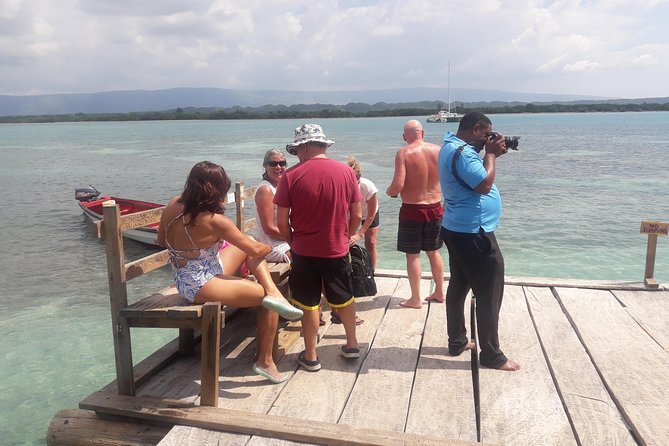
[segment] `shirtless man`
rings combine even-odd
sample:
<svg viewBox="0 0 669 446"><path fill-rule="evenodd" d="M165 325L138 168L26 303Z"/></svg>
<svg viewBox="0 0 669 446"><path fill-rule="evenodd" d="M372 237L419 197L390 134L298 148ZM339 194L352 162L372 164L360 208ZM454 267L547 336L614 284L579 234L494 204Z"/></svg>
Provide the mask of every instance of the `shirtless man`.
<svg viewBox="0 0 669 446"><path fill-rule="evenodd" d="M445 302L445 297L443 284L444 270L443 261L439 251L443 243L439 235L443 209L441 202L441 190L437 163L440 147L424 141L424 133L421 123L416 120L410 120L404 125L403 138L408 144L396 151L394 178L385 192L392 197L401 196L402 204L399 215L397 250L406 253L407 271L411 289L411 297L400 302L402 307L420 309L422 305L420 297L420 282L422 274L420 259L420 250L426 251L428 257L435 286L434 292L424 300L428 302Z"/></svg>

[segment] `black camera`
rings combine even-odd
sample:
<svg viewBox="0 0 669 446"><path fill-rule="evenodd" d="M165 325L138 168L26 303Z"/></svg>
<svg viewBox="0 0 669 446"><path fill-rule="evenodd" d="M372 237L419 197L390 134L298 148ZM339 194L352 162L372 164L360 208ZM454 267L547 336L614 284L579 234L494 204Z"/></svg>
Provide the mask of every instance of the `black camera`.
<svg viewBox="0 0 669 446"><path fill-rule="evenodd" d="M505 136L504 139L505 144L508 150L509 149L514 150L518 150L518 146L520 137L518 136L510 136L512 137ZM496 140L500 135L501 134L494 132L492 132L487 135L489 140Z"/></svg>

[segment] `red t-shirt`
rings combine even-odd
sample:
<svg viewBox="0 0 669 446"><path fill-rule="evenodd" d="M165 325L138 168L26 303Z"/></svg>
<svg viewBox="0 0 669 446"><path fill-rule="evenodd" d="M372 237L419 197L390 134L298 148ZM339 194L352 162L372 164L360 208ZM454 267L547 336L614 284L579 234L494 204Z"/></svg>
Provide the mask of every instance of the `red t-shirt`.
<svg viewBox="0 0 669 446"><path fill-rule="evenodd" d="M326 158L313 158L286 170L278 186L274 199L274 205L290 209L290 221L293 232L291 249L299 255L326 258L342 257L348 253L348 231L349 205L361 200L360 194L355 174L349 166L341 162Z"/></svg>

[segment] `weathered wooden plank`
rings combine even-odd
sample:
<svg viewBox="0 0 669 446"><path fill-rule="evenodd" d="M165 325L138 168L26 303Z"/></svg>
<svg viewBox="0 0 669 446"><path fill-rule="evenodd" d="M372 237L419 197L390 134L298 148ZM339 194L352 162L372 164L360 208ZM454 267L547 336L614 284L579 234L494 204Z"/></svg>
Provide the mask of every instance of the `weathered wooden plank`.
<svg viewBox="0 0 669 446"><path fill-rule="evenodd" d="M192 354L180 357L155 375L137 390L137 395L181 400L194 403L198 402L201 389L200 380L200 344L197 344ZM225 391L226 383L229 378L225 366L228 361L226 357L246 339L255 336L255 311L251 309L244 309L234 313L234 316L226 319L226 329L221 332L220 364L221 376L219 380L219 404L232 396Z"/></svg>
<svg viewBox="0 0 669 446"><path fill-rule="evenodd" d="M154 317L150 318L136 318L138 319L130 318L126 319L130 327L137 328L168 328L191 329L201 328L201 321L197 319L193 318L158 317Z"/></svg>
<svg viewBox="0 0 669 446"><path fill-rule="evenodd" d="M120 227L121 231L125 231L129 229L134 229L140 227L150 225L159 222L165 207L162 207L123 216L121 218ZM103 221L103 227L106 225Z"/></svg>
<svg viewBox="0 0 669 446"><path fill-rule="evenodd" d="M548 357L548 362L574 428L581 445L636 445L621 416L603 384L589 357L549 287L526 288L526 298L542 344Z"/></svg>
<svg viewBox="0 0 669 446"><path fill-rule="evenodd" d="M241 410L253 413L266 413L281 391L284 385L274 385L252 372L251 367L255 354L255 323L256 313L252 308L238 312L237 316L227 323L226 330L222 331L221 371L219 407ZM166 374L165 381L161 385L165 389L164 398L178 398L188 401L196 402L199 391L198 375L196 365L191 363L190 370L185 369L190 365L184 363L177 371ZM280 371L292 374L295 368L294 363L280 362L284 355L280 352L295 352L303 349L299 336L300 322L290 322L279 333L278 354L274 356ZM210 433L205 438L218 438L219 444L246 444L250 435L221 432ZM177 434L177 438L187 435L188 429L197 429L182 426ZM163 441L172 442L170 432ZM285 336L281 336L285 329L290 333ZM182 375L175 378L175 372Z"/></svg>
<svg viewBox="0 0 669 446"><path fill-rule="evenodd" d="M120 316L120 309L128 306L128 296L125 276L124 257L124 246L120 225L119 227L120 213L118 205L104 204L103 209L103 215L108 225L105 241L108 275L112 329L114 344L115 361L118 392L127 395L135 395L135 386L133 378L133 366L130 330L126 320Z"/></svg>
<svg viewBox="0 0 669 446"><path fill-rule="evenodd" d="M601 376L604 382L636 439L641 444L650 444L662 445L669 444L669 387L666 380L669 375L669 355L637 323L613 296L610 292L595 290L579 290L558 288L558 296Z"/></svg>
<svg viewBox="0 0 669 446"><path fill-rule="evenodd" d="M290 264L284 263L269 263L268 265L271 277L274 282L278 284L286 277L287 277L291 269Z"/></svg>
<svg viewBox="0 0 669 446"><path fill-rule="evenodd" d="M371 348L366 358L338 423L352 425L373 426L380 429L395 431L404 431L416 366L426 318L428 306L424 305L420 310L399 307L399 302L411 293L408 280L402 280L394 293L382 322L373 340ZM421 281L421 295L428 295L430 281Z"/></svg>
<svg viewBox="0 0 669 446"><path fill-rule="evenodd" d="M182 446L186 445L209 446L244 446L248 436L242 435L226 437L225 442L221 442L221 432L205 429L195 427L176 425L169 432L169 434L165 435L156 446Z"/></svg>
<svg viewBox="0 0 669 446"><path fill-rule="evenodd" d="M158 291L137 301L123 309L123 311L129 312L133 311L140 312L146 309L155 308L163 308L167 306L177 306L183 304L183 299L174 286L169 286Z"/></svg>
<svg viewBox="0 0 669 446"><path fill-rule="evenodd" d="M367 351L385 314L387 304L397 284L397 280L379 281L377 285L378 291L377 296L356 299L357 309L365 322L357 328L356 334L361 348L362 359L348 360L342 357L339 350L345 339L343 325L330 325L318 345L318 354L323 368L317 372L309 372L297 367L296 361L298 350L285 358L297 370L274 403L269 413L275 415L282 415L317 421L337 422L341 415ZM266 445L267 439L254 437L249 441L249 445ZM284 445L293 444L285 441L271 443Z"/></svg>
<svg viewBox="0 0 669 446"><path fill-rule="evenodd" d="M648 334L651 338L661 346L669 354L669 292L665 291L624 291L616 290L612 292L625 306L627 310L634 319Z"/></svg>
<svg viewBox="0 0 669 446"><path fill-rule="evenodd" d="M469 441L476 441L476 429L472 383L470 354L466 352L458 357L449 356L445 304L430 303L428 316L418 364L406 428L406 432L419 433ZM469 311L465 311L467 325L469 322ZM465 303L468 309L470 299Z"/></svg>
<svg viewBox="0 0 669 446"><path fill-rule="evenodd" d="M249 375L248 365L242 366L251 360L250 349L242 348L225 356L223 374L226 378L221 385L225 393L219 402L219 407L226 407L253 412L265 413L269 411L283 389L284 384L278 385L260 385L265 380L253 374ZM286 349L286 356L277 364L281 372L293 374L297 368L296 359L298 353L304 349L303 339L299 338L291 347ZM220 442L226 444L246 444L250 437L239 434L220 433ZM397 284L397 279L378 280L378 297L391 294ZM329 318L326 311L325 318L327 324L319 329L321 339L330 328ZM252 441L258 444L268 444L269 439L260 437ZM363 310L368 303L358 300L358 310ZM366 312L360 317L367 318ZM280 440L271 440L272 444ZM290 442L281 441L282 445Z"/></svg>
<svg viewBox="0 0 669 446"><path fill-rule="evenodd" d="M517 445L556 444L562 445L575 444L575 439L552 379L530 317L522 288L514 286L506 286L499 327L500 344L504 352L511 358L518 361L522 367L520 371L508 372L484 368L480 368L481 422L481 437L483 441Z"/></svg>
<svg viewBox="0 0 669 446"><path fill-rule="evenodd" d="M163 250L153 254L125 264L126 276L127 281L162 267L167 264L169 257L167 250Z"/></svg>
<svg viewBox="0 0 669 446"><path fill-rule="evenodd" d="M130 421L101 419L94 412L75 409L60 410L52 420L49 426L46 438L47 445L94 446L100 445L109 446L152 446L156 444L167 434L169 427L165 426L142 424Z"/></svg>
<svg viewBox="0 0 669 446"><path fill-rule="evenodd" d="M219 356L221 325L221 306L220 302L208 302L203 305L201 355L201 404L208 406L217 407L219 397L218 393L219 387Z"/></svg>
<svg viewBox="0 0 669 446"><path fill-rule="evenodd" d="M560 278L526 277L505 276L505 283L510 285L525 286L556 286L576 288L615 290L646 290L644 283L640 281L593 280ZM382 277L401 278L406 277L407 273L403 270L384 270L380 269L375 272L376 277ZM431 279L431 273L425 270L422 274L422 279ZM444 280L449 280L450 275L447 271L444 275ZM663 285L666 291L668 285Z"/></svg>
<svg viewBox="0 0 669 446"><path fill-rule="evenodd" d="M618 289L641 290L645 289L643 282L635 281L598 280L572 279L565 278L521 277L505 276L505 283L510 285L525 286L556 286L573 288L596 289L601 289L605 290Z"/></svg>
<svg viewBox="0 0 669 446"><path fill-rule="evenodd" d="M176 401L95 393L81 403L84 408L114 415L126 416L149 421L161 423L186 425L208 429L243 433L297 441L335 445L378 445L382 446L409 445L439 446L450 445L474 445L472 443L398 432L392 432L363 427L356 427L312 420L306 424L304 419L276 415L256 414L250 418L247 412L237 410L199 406L188 406Z"/></svg>

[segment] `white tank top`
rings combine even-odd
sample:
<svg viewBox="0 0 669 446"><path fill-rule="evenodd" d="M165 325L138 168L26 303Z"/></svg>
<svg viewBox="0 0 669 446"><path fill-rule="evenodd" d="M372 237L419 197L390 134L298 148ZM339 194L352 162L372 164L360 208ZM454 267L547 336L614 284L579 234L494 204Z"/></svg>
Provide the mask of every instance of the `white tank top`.
<svg viewBox="0 0 669 446"><path fill-rule="evenodd" d="M289 249L289 245L284 241L273 238L264 232L260 222L260 218L256 205L256 219L255 238L260 242L270 245L274 249L280 246L280 250L285 251ZM257 186L256 193L262 188L266 186L270 188L272 195L275 195L276 189L269 181L264 180ZM273 219L275 226L277 223L277 206L273 204Z"/></svg>

